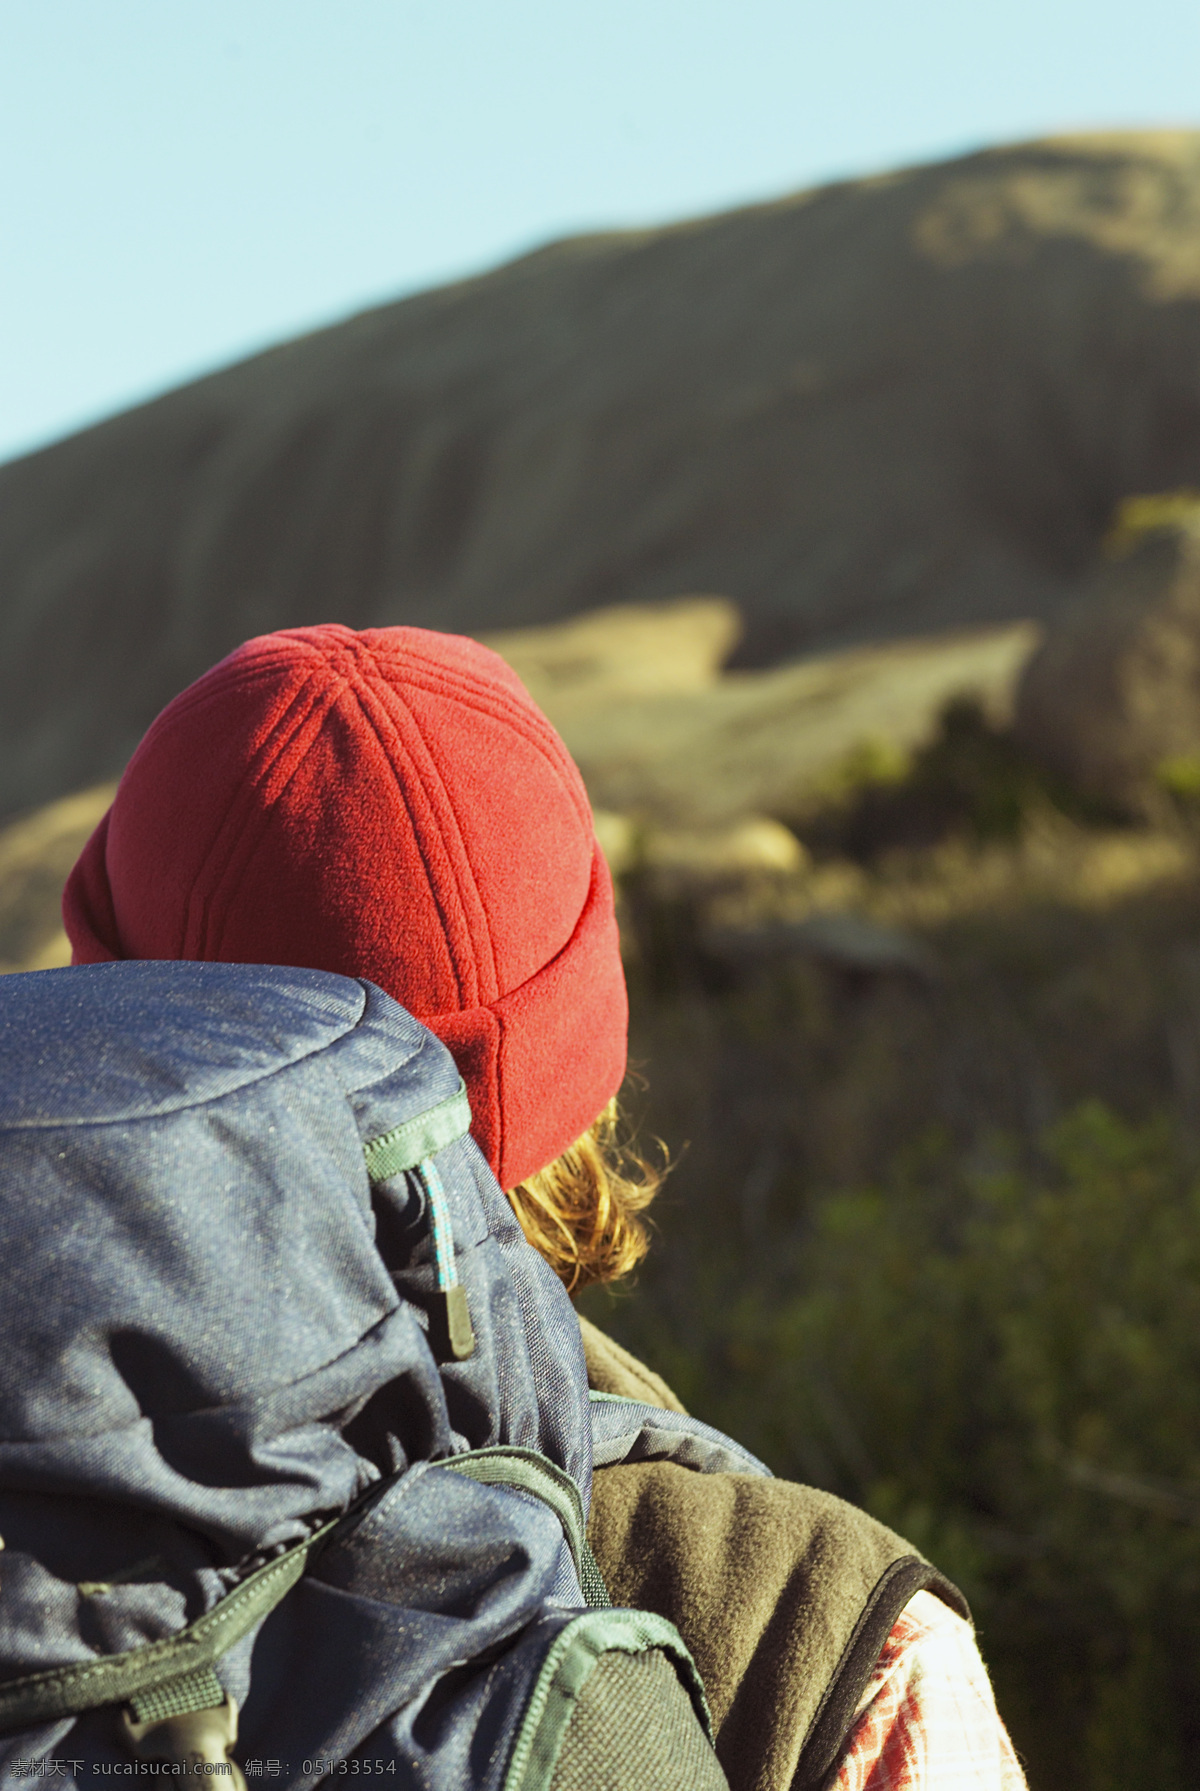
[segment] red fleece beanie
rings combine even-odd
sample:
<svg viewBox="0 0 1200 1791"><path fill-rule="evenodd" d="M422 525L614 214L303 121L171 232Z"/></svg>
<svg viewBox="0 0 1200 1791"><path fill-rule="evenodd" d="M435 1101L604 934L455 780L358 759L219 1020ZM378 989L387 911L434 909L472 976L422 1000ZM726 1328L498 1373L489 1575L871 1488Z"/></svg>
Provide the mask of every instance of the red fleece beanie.
<svg viewBox="0 0 1200 1791"><path fill-rule="evenodd" d="M585 1131L618 1088L625 1066L627 1012L609 874L597 845L583 783L562 742L504 661L472 640L405 626L356 631L330 624L250 640L186 690L159 715L134 755L110 807L70 875L63 912L76 962L182 958L309 967L371 978L439 1036L452 1051L469 1092L475 1137L502 1185L509 1189L552 1160Z"/></svg>

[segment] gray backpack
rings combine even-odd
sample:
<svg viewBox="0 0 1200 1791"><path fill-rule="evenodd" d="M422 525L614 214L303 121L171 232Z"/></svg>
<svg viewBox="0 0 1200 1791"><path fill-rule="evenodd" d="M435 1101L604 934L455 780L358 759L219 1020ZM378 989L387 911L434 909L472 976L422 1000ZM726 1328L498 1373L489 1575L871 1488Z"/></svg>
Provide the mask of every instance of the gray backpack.
<svg viewBox="0 0 1200 1791"><path fill-rule="evenodd" d="M670 1450L760 1473L762 1467L695 1422L620 1401L589 1400L578 1325L563 1287L525 1239L469 1133L467 1098L446 1048L373 985L320 973L259 967L138 962L9 976L0 986L0 1778L195 1774L300 1787L347 1775L437 1791L713 1791L726 1784L711 1747L703 1692L677 1631L658 1615L610 1607L585 1537L593 1457L629 1459L669 1420Z"/></svg>

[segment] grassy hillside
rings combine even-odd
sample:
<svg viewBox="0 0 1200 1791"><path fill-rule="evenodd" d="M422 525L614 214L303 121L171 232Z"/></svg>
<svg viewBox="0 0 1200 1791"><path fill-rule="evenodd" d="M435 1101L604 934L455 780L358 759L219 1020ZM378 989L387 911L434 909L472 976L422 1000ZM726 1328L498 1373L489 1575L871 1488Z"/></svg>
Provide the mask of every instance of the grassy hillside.
<svg viewBox="0 0 1200 1791"><path fill-rule="evenodd" d="M372 311L262 354L0 469L0 816L115 774L159 706L239 641L266 629L335 618L357 626L398 621L474 632L546 623L602 605L717 590L738 602L747 621L741 663L760 666L841 647L1056 616L1097 559L1112 511L1123 497L1195 485L1200 476L1200 133L1166 132L1041 141L811 191L679 225L558 243L489 274Z"/></svg>

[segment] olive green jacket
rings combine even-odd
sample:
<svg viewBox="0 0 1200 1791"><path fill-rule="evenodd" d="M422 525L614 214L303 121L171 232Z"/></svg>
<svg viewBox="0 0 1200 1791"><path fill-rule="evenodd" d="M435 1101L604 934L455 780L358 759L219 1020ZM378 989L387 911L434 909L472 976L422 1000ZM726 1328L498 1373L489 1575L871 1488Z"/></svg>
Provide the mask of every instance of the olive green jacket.
<svg viewBox="0 0 1200 1791"><path fill-rule="evenodd" d="M915 1592L926 1588L969 1617L962 1595L897 1534L829 1493L783 1481L733 1473L702 1473L671 1461L647 1461L601 1468L594 1476L589 1539L614 1603L659 1612L676 1624L700 1671L712 1710L718 1755L733 1791L803 1791L820 1786L837 1767L861 1695L896 1619ZM683 1407L664 1381L585 1320L581 1321L591 1387L681 1412Z"/></svg>

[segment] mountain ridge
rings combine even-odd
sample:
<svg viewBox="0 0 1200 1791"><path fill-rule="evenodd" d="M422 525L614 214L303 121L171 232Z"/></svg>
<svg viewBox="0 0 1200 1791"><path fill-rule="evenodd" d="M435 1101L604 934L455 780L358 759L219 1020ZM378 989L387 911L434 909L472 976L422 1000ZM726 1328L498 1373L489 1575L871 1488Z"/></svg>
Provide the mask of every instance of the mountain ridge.
<svg viewBox="0 0 1200 1791"><path fill-rule="evenodd" d="M547 244L492 272L387 305L266 351L0 469L0 814L33 805L115 772L162 703L238 641L264 629L335 618L357 626L400 621L477 633L540 625L601 606L717 590L736 602L747 626L735 663L759 667L833 648L1024 620L1053 621L1095 561L1114 506L1128 493L1200 482L1200 132L1054 139L819 188L684 223Z"/></svg>

